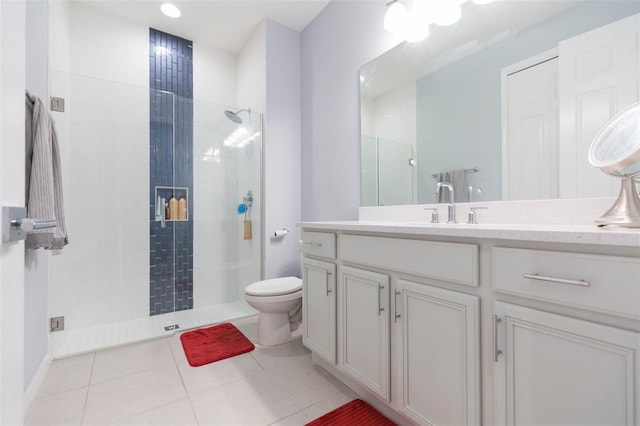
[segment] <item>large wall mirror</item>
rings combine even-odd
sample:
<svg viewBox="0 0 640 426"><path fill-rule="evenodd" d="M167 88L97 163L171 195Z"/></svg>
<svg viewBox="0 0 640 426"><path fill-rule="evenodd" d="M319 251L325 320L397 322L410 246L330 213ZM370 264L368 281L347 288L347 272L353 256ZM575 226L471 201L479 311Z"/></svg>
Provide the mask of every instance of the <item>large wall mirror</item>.
<svg viewBox="0 0 640 426"><path fill-rule="evenodd" d="M361 68L361 185L363 206L435 203L438 199L434 191L437 181L454 181L457 202L615 196L619 189L619 183L588 164L588 148L600 127L619 111L640 99L640 1L586 1L502 0L483 6L464 2L462 20L450 27L432 27L430 37L419 43L402 43Z"/></svg>

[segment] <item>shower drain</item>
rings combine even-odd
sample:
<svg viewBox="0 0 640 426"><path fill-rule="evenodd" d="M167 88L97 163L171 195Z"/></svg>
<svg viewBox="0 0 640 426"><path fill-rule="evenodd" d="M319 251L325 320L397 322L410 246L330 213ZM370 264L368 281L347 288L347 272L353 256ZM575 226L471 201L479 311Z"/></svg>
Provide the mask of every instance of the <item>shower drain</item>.
<svg viewBox="0 0 640 426"><path fill-rule="evenodd" d="M173 324L175 325L169 325L164 327L165 331L169 331L176 330L180 328L178 324Z"/></svg>

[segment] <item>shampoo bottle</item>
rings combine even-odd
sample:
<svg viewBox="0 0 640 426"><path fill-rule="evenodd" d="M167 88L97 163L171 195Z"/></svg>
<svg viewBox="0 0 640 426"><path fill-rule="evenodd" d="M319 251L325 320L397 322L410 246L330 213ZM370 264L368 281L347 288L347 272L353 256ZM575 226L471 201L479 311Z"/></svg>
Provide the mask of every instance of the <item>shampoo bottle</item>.
<svg viewBox="0 0 640 426"><path fill-rule="evenodd" d="M178 201L173 195L169 200L169 207L168 211L169 211L168 219L170 220L174 220L178 219Z"/></svg>
<svg viewBox="0 0 640 426"><path fill-rule="evenodd" d="M178 200L178 219L181 220L187 220L187 215L188 209L187 202L186 198L183 197Z"/></svg>

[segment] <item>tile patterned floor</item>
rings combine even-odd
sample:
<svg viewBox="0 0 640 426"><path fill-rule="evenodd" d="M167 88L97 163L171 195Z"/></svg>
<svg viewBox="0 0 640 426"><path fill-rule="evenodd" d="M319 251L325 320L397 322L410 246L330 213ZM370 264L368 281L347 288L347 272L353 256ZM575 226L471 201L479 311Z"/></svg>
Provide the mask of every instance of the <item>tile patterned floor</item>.
<svg viewBox="0 0 640 426"><path fill-rule="evenodd" d="M177 333L173 336L134 345L53 361L47 376L26 415L25 425L274 425L285 426L302 425L357 397L352 391L320 368L312 365L310 353L302 344L300 339L275 347L262 347L256 344L256 320L252 318L235 322L239 329L257 345L255 351L200 367L189 367Z"/></svg>

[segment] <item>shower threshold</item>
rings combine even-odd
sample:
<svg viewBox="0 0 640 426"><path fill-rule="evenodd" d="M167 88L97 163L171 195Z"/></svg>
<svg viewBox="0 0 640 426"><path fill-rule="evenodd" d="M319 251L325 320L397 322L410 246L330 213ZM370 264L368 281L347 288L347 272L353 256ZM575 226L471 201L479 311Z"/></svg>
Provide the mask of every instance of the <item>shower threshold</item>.
<svg viewBox="0 0 640 426"><path fill-rule="evenodd" d="M193 328L249 317L258 314L255 310L242 301L238 301L229 303L157 315L148 317L92 327L60 331L51 334L51 352L54 359L93 352L99 350L172 335ZM174 329L169 326L179 325L179 328Z"/></svg>

